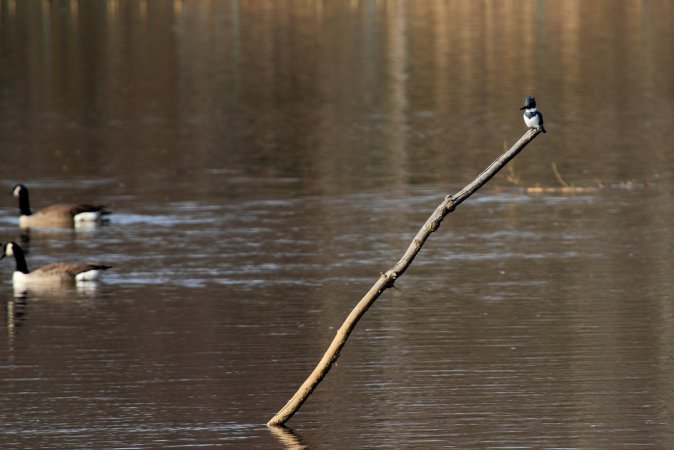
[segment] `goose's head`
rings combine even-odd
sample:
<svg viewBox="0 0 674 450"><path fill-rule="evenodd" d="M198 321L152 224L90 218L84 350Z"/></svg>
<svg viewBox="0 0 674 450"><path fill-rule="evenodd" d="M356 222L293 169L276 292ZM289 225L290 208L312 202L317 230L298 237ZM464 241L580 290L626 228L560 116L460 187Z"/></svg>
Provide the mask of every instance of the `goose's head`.
<svg viewBox="0 0 674 450"><path fill-rule="evenodd" d="M25 185L21 184L16 184L12 189L10 192L14 197L20 197L23 193L27 193L27 189Z"/></svg>
<svg viewBox="0 0 674 450"><path fill-rule="evenodd" d="M2 252L0 255L0 260L4 259L6 257L14 256L15 254L15 247L17 244L13 242L7 242L9 243L0 244L2 248Z"/></svg>

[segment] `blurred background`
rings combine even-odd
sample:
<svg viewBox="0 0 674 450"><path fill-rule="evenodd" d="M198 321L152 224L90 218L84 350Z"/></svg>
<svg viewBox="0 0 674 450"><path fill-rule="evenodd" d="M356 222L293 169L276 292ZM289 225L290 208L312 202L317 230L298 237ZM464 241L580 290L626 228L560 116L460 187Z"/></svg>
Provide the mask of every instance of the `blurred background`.
<svg viewBox="0 0 674 450"><path fill-rule="evenodd" d="M7 448L137 448L217 445L238 448L667 448L672 444L673 354L672 234L674 181L674 4L668 1L482 1L138 0L0 0L0 176L7 194L0 203L0 239L23 244L30 268L60 260L100 260L115 266L96 290L69 289L13 295L11 257L0 262L0 295L5 296L0 335L0 444ZM528 94L536 97L548 134L540 134L508 168L445 220L396 287L382 296L357 327L335 367L283 433L272 433L263 425L288 400L315 365L349 311L382 273L396 263L420 226L447 194L457 192L526 131L519 109ZM33 209L64 201L103 203L114 211L109 224L94 230L18 230L18 206L9 189L19 181L29 186Z"/></svg>

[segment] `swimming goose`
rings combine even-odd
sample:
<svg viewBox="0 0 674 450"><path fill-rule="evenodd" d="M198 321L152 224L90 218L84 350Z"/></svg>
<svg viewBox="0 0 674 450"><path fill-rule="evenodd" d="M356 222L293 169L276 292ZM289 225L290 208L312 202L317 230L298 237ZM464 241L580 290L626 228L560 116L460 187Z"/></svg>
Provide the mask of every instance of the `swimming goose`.
<svg viewBox="0 0 674 450"><path fill-rule="evenodd" d="M13 196L18 197L20 213L19 224L21 228L42 227L75 227L95 224L101 222L104 215L110 214L104 206L88 204L56 204L41 209L34 213L31 212L28 188L22 184L18 184L13 187L11 192Z"/></svg>
<svg viewBox="0 0 674 450"><path fill-rule="evenodd" d="M2 245L2 255L0 255L0 260L8 256L14 256L16 264L16 268L13 274L13 284L23 286L34 284L43 285L48 284L53 285L96 281L102 271L111 268L111 266L102 264L69 262L55 263L39 267L33 271L29 271L27 265L23 250L16 242L9 242Z"/></svg>

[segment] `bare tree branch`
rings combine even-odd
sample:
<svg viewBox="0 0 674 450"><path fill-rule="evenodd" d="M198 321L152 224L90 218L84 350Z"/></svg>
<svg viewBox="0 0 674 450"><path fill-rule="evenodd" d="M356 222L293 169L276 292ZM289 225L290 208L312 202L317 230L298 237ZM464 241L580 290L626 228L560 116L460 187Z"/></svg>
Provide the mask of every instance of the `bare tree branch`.
<svg viewBox="0 0 674 450"><path fill-rule="evenodd" d="M499 157L476 178L456 194L447 196L441 204L437 207L418 232L400 260L389 270L381 274L379 278L353 309L337 332L332 342L317 366L288 402L267 424L269 427L282 426L295 414L317 386L327 374L338 357L343 346L359 320L385 290L393 286L396 280L408 269L430 234L436 231L445 217L464 201L484 185L541 132L541 129L531 128L508 150Z"/></svg>

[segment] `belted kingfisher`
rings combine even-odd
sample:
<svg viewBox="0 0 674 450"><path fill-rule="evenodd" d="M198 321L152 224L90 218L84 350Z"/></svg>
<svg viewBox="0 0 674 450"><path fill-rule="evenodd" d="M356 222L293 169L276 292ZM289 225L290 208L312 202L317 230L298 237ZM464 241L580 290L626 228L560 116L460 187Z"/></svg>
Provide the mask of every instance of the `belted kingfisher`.
<svg viewBox="0 0 674 450"><path fill-rule="evenodd" d="M547 133L543 126L544 122L542 114L536 109L536 102L534 97L528 96L525 100L524 106L519 110L525 110L523 116L524 121L528 128L536 128L540 129L543 133Z"/></svg>

